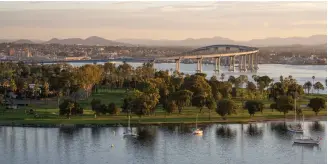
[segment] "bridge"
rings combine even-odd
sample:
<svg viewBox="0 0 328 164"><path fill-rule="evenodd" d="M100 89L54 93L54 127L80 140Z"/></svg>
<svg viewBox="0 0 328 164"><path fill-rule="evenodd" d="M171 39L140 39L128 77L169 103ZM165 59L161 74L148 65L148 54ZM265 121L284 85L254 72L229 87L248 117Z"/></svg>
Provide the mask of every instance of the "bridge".
<svg viewBox="0 0 328 164"><path fill-rule="evenodd" d="M176 64L176 71L179 72L180 70L180 66L181 60L186 59L197 59L197 67L196 72L202 72L202 66L204 58L215 58L215 67L214 72L220 72L221 58L225 57L229 67L228 71L235 71L236 63L236 58L239 58L239 71L250 71L252 72L258 70L258 57L259 49L254 47L250 47L238 45L212 45L208 46L199 48L186 52L182 53L181 55L168 57L164 57L153 59L157 61L160 60L175 60ZM231 52L230 49L237 49Z"/></svg>
<svg viewBox="0 0 328 164"><path fill-rule="evenodd" d="M39 61L36 63L66 63L73 62L77 63L82 62L91 62L95 63L100 62L121 61L132 62L151 62L167 60L174 60L176 64L176 71L180 73L180 66L181 60L188 59L193 60L197 60L197 65L196 72L202 73L202 69L203 59L210 58L215 59L215 67L214 72L220 72L221 59L225 59L226 64L229 68L228 70L234 72L236 67L240 68L239 71L250 71L252 72L258 70L258 56L259 50L258 48L239 45L228 45L224 44L222 45L212 45L199 48L174 56L163 57L143 58L131 58L111 59L103 60L105 59L82 60L69 60L47 61ZM236 58L239 62L238 66L236 66ZM25 61L26 64L30 62Z"/></svg>

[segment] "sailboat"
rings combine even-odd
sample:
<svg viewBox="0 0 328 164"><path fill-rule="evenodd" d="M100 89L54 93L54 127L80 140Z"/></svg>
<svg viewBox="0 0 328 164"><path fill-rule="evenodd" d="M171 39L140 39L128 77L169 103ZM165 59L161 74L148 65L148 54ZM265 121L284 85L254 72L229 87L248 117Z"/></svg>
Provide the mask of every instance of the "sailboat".
<svg viewBox="0 0 328 164"><path fill-rule="evenodd" d="M307 144L318 145L320 141L322 138L318 137L318 139L314 139L310 137L307 137L302 135L301 138L295 138L293 141L294 143L299 144ZM303 127L304 125L304 114L303 116Z"/></svg>
<svg viewBox="0 0 328 164"><path fill-rule="evenodd" d="M198 115L197 113L196 120L196 128L193 132L194 135L203 135L203 130L199 129L197 126Z"/></svg>
<svg viewBox="0 0 328 164"><path fill-rule="evenodd" d="M128 128L127 132L125 132L123 133L124 137L137 137L137 134L133 133L130 127L130 116L129 114L128 124Z"/></svg>
<svg viewBox="0 0 328 164"><path fill-rule="evenodd" d="M295 96L294 103L294 125L289 125L287 128L288 131L296 133L303 133L303 128L301 124L297 124L296 121L296 98Z"/></svg>

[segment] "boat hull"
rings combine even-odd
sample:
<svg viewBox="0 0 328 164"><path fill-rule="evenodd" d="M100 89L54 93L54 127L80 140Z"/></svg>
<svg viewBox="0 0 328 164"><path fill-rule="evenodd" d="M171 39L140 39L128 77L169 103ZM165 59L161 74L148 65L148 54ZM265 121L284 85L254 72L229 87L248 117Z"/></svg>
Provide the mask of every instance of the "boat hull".
<svg viewBox="0 0 328 164"><path fill-rule="evenodd" d="M315 145L319 144L319 141L311 140L296 139L295 138L294 143L301 144L315 144Z"/></svg>
<svg viewBox="0 0 328 164"><path fill-rule="evenodd" d="M303 133L303 130L295 129L288 127L287 130L294 133Z"/></svg>

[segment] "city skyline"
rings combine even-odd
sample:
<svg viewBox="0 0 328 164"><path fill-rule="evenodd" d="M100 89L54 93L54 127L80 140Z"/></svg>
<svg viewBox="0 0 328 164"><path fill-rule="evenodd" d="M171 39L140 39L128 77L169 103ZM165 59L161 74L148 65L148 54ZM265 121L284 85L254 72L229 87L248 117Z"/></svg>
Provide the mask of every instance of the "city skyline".
<svg viewBox="0 0 328 164"><path fill-rule="evenodd" d="M99 36L110 40L123 39L151 39L158 40L162 39L177 40L181 40L189 38L210 38L218 36L235 40L242 41L274 37L306 37L319 34L326 35L327 25L327 17L326 2L202 2L200 5L199 2L89 2L1 2L0 9L0 31L2 34L1 39L33 39L48 40L52 38L86 38L90 36Z"/></svg>

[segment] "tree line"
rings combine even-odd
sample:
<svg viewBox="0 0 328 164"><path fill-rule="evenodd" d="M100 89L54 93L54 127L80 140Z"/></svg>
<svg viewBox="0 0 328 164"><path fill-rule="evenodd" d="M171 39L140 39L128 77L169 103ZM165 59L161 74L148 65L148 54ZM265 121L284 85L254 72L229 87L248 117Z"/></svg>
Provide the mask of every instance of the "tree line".
<svg viewBox="0 0 328 164"><path fill-rule="evenodd" d="M261 100L268 99L273 101L270 107L286 114L289 110L293 110L293 100L298 98L304 94L304 89L309 92L309 85L307 81L304 85L299 85L295 79L291 76L287 77L280 77L280 81L275 82L271 77L252 75L253 83L245 74L238 77L230 76L226 82L225 74L223 74L206 79L206 74L202 73L197 73L192 75L169 71L155 70L152 63L145 63L141 66L135 68L126 63L118 65L111 63L106 63L103 65L94 65L88 64L77 68L67 64L56 64L42 65L6 62L0 64L0 76L1 88L0 93L8 97L7 92L13 92L23 98L31 98L29 99L56 97L59 99L63 96L72 97L62 102L59 107L62 115L68 115L83 114L83 109L77 104L77 99L87 98L102 85L110 89L126 89L127 91L123 99L122 112L133 113L139 116L155 114L156 108L161 107L169 114L176 112L181 114L185 107L192 106L199 108L199 112L203 112L204 108L208 110L210 120L212 109L224 118L228 115L238 112L236 109L247 109L251 116L258 112L262 112L265 107ZM104 104L95 99L91 103L92 110L99 114L118 114L119 110L114 103ZM318 100L311 100L309 106L315 111L319 112L325 105L319 97ZM242 106L236 105L232 98L238 98L242 100ZM324 89L320 86L321 83L317 82L314 88ZM83 90L85 94L79 95L79 90ZM301 111L298 106L298 111Z"/></svg>

